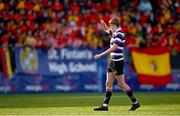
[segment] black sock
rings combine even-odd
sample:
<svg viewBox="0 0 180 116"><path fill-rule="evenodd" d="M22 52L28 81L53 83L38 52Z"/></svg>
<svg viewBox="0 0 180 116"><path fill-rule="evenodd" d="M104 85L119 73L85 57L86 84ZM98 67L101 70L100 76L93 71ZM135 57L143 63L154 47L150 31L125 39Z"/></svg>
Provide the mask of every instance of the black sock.
<svg viewBox="0 0 180 116"><path fill-rule="evenodd" d="M131 100L133 104L134 103L137 101L135 97L134 98L132 90L128 90L127 92L126 90L126 93Z"/></svg>
<svg viewBox="0 0 180 116"><path fill-rule="evenodd" d="M110 99L112 94L112 91L110 90L106 90L106 94L104 100L104 104L109 104Z"/></svg>

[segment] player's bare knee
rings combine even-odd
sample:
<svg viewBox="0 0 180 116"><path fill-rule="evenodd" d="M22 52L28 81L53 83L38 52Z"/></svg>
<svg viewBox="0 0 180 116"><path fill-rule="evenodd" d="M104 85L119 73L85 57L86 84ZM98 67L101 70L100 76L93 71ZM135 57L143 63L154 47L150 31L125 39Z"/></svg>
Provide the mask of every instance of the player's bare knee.
<svg viewBox="0 0 180 116"><path fill-rule="evenodd" d="M121 86L125 84L125 82L123 81L118 80L118 84Z"/></svg>
<svg viewBox="0 0 180 116"><path fill-rule="evenodd" d="M123 87L126 86L126 83L121 81L119 81L118 84L121 88L125 88Z"/></svg>
<svg viewBox="0 0 180 116"><path fill-rule="evenodd" d="M109 87L109 82L106 82L106 87Z"/></svg>
<svg viewBox="0 0 180 116"><path fill-rule="evenodd" d="M111 83L107 81L106 84L106 88L112 88L112 84Z"/></svg>

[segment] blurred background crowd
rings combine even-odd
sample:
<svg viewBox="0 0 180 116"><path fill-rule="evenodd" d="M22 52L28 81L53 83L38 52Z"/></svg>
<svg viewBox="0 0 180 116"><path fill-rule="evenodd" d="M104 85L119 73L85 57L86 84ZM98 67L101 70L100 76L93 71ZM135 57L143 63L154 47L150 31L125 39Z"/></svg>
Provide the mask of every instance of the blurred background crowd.
<svg viewBox="0 0 180 116"><path fill-rule="evenodd" d="M48 0L0 0L0 43L1 47L7 46L11 48L15 46L22 46L26 45L38 48L61 48L66 46L83 47L88 47L96 49L109 47L109 38L103 31L99 22L100 19L103 19L107 24L109 19L113 16L118 16L121 21L121 27L127 38L126 41L126 46L130 47L134 46L144 48L142 47L157 46L167 46L175 50L180 51L180 32L179 34L180 26L180 21L179 19L180 9L179 5L180 1L176 0L56 0L52 1Z"/></svg>

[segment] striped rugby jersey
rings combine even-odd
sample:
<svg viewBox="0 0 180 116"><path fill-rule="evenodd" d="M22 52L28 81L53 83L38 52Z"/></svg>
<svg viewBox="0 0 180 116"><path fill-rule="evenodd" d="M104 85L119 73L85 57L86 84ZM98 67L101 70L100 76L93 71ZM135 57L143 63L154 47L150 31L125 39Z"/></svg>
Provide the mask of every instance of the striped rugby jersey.
<svg viewBox="0 0 180 116"><path fill-rule="evenodd" d="M125 36L123 32L122 34L121 28L120 28L115 31L117 32L112 33L112 31L110 31L110 33L112 36L111 40L110 41L110 47L114 46L113 45L113 44L117 44L118 46L116 50L110 53L110 60L116 61L120 61L124 59L123 56L124 45L125 41Z"/></svg>

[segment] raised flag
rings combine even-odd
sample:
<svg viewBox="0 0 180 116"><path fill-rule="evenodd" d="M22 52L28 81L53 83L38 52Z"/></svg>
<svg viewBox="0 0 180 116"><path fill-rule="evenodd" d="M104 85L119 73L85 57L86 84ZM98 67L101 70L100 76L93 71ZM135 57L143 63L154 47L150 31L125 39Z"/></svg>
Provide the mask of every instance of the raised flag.
<svg viewBox="0 0 180 116"><path fill-rule="evenodd" d="M144 84L161 85L165 85L171 82L171 73L170 60L170 56L169 49L165 47L150 47L142 49L134 48L133 48L131 52L132 52L132 56L135 68L138 75L138 81L140 84Z"/></svg>

